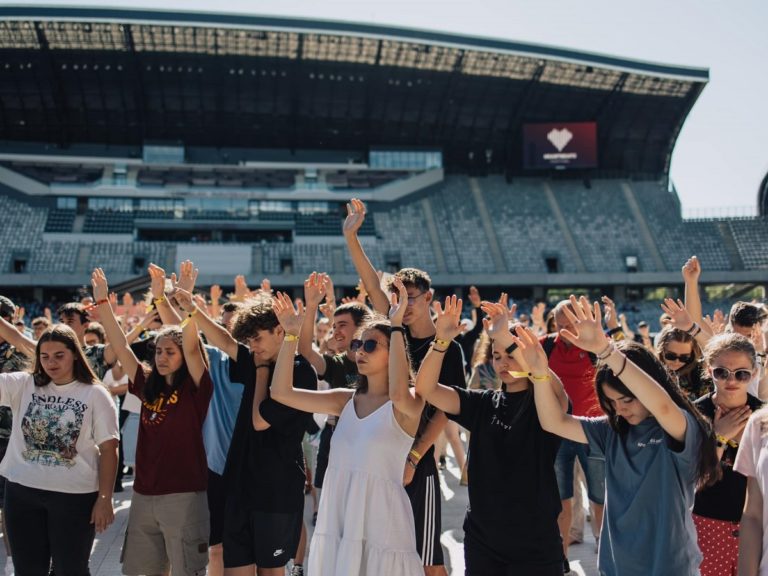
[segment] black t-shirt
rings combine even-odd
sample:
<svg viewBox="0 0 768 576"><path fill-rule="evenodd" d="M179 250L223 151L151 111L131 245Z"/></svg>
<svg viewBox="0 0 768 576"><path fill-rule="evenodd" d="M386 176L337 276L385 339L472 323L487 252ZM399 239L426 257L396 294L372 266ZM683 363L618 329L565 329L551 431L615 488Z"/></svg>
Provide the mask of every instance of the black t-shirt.
<svg viewBox="0 0 768 576"><path fill-rule="evenodd" d="M745 503L747 482L747 478L733 469L738 449L727 445L720 462L722 473L722 479L714 485L700 490L696 493L693 512L698 515L713 519L740 523ZM707 394L699 399L695 404L701 413L713 422L716 408L712 398L712 394ZM748 394L747 404L754 412L762 406L762 402L757 398Z"/></svg>
<svg viewBox="0 0 768 576"><path fill-rule="evenodd" d="M561 438L543 430L538 419L532 390L509 393L503 391L458 389L460 413L449 417L470 431L468 471L469 479L469 504L463 528L475 545L487 548L491 554L512 565L525 566L552 565L563 557L557 520L561 506L554 465Z"/></svg>
<svg viewBox="0 0 768 576"><path fill-rule="evenodd" d="M311 414L291 408L271 399L269 393L260 406L260 414L271 426L262 432L253 429L252 408L255 391L256 373L254 358L246 346L239 345L237 359L230 360L230 380L244 383L244 392L237 418L227 459L224 475L227 486L227 495L242 508L267 512L294 513L303 510L305 475L301 443ZM293 371L293 387L316 390L317 382L315 371L302 356L296 356ZM274 371L273 364L270 368L270 382Z"/></svg>
<svg viewBox="0 0 768 576"><path fill-rule="evenodd" d="M461 389L466 389L466 383L463 354L458 342L452 341L445 353L439 377L439 383ZM406 331L406 339L413 372L417 373L435 337L434 335L426 338L414 338ZM424 468L424 474L436 473L436 467L434 463L434 445L422 455L419 464L419 471ZM436 410L433 406L427 403L423 411L421 421L417 433L417 437L421 436Z"/></svg>
<svg viewBox="0 0 768 576"><path fill-rule="evenodd" d="M324 375L318 375L318 378L327 382L332 389L339 388L350 388L356 385L358 377L358 372L356 362L350 360L345 352L344 354L334 355L324 355L326 370Z"/></svg>

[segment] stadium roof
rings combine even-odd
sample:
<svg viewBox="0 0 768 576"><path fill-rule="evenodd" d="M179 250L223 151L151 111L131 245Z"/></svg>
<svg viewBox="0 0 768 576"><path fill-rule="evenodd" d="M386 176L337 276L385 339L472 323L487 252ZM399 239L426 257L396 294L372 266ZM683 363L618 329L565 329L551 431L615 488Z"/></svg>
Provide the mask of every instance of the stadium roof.
<svg viewBox="0 0 768 576"><path fill-rule="evenodd" d="M83 142L140 146L145 141L183 142L186 146L214 146L303 149L367 149L371 147L441 148L446 168L518 172L522 170L522 127L524 123L597 121L598 130L598 162L601 172L667 174L674 143L687 115L708 80L708 70L649 63L544 46L418 30L360 24L224 14L119 9L0 6L0 132L5 140L49 142L62 146Z"/></svg>

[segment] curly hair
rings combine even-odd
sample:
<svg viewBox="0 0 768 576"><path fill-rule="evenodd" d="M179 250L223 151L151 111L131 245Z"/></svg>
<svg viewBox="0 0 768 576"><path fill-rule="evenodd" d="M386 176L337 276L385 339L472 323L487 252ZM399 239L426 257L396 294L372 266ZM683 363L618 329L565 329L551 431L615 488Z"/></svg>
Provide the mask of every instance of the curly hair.
<svg viewBox="0 0 768 576"><path fill-rule="evenodd" d="M273 300L271 299L259 299L254 302L250 302L239 309L234 318L232 325L232 335L238 342L244 342L256 335L257 331L266 330L273 332L275 328L279 326L279 322L273 308Z"/></svg>
<svg viewBox="0 0 768 576"><path fill-rule="evenodd" d="M428 273L422 270L415 268L403 268L394 274L387 282L387 289L391 292L397 291L396 290L393 285L394 279L396 278L402 281L406 288L410 286L417 288L420 292L426 292L430 290L432 281Z"/></svg>

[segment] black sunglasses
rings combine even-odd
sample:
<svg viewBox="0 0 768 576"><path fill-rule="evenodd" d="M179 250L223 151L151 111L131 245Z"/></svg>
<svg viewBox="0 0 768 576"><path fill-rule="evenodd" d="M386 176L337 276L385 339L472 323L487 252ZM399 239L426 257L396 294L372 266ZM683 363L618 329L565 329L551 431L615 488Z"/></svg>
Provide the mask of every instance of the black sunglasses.
<svg viewBox="0 0 768 576"><path fill-rule="evenodd" d="M753 374L752 371L745 369L739 369L732 371L723 367L716 367L711 369L714 380L727 381L732 374L737 382L749 382L752 378Z"/></svg>
<svg viewBox="0 0 768 576"><path fill-rule="evenodd" d="M665 352L664 355L665 360L670 361L679 361L685 364L689 363L693 358L693 354L684 354L680 355L670 352Z"/></svg>
<svg viewBox="0 0 768 576"><path fill-rule="evenodd" d="M362 348L365 352L369 354L375 351L379 343L379 342L374 339L369 339L364 341L359 339L353 339L350 343L350 348L352 352L356 352Z"/></svg>

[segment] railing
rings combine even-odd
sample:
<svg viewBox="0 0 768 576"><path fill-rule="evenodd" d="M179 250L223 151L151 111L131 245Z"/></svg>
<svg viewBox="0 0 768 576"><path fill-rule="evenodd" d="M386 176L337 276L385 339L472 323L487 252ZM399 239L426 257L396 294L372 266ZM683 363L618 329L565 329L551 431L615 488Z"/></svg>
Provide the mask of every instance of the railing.
<svg viewBox="0 0 768 576"><path fill-rule="evenodd" d="M728 218L729 219L754 219L759 217L758 209L756 205L749 205L745 206L727 206L683 209L683 219L693 221L716 220Z"/></svg>

